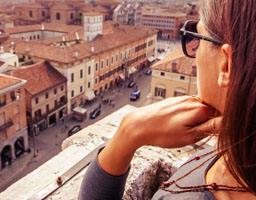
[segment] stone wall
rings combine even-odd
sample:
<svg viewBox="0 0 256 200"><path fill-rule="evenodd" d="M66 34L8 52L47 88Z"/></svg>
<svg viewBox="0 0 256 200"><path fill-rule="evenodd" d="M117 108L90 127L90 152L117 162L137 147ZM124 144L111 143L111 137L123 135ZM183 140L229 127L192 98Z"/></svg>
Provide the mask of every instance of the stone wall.
<svg viewBox="0 0 256 200"><path fill-rule="evenodd" d="M86 128L64 141L62 145L63 151L53 158L28 175L12 185L0 194L0 199L4 200L15 199L23 200L24 199L31 199L35 200L44 198L50 200L73 200L77 199L81 182L85 173L86 173L87 167L83 169L64 184L57 190L46 197L52 189L58 186L56 182L57 177L61 175L65 181L65 174L70 174L75 173L77 167L77 163L83 159L91 156L90 153L96 148L113 137L122 118L126 114L135 109L133 106L127 105L114 113ZM123 199L128 200L134 199L141 200L149 199L161 183L168 178L171 174L175 172L177 168L195 152L193 147L189 146L178 149L166 149L150 146L145 146L137 150L133 160L132 159L130 174L129 174Z"/></svg>

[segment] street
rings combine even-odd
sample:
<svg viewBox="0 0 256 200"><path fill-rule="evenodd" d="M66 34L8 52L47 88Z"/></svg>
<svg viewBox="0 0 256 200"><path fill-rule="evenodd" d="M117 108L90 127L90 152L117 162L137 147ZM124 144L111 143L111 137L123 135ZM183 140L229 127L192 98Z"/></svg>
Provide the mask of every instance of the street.
<svg viewBox="0 0 256 200"><path fill-rule="evenodd" d="M31 151L30 153L27 152L17 159L9 166L0 171L0 180L1 184L0 188L0 192L4 191L8 187L15 182L41 165L45 162L50 159L56 155L61 151L61 147L62 141L68 137L68 130L75 125L79 125L84 128L107 116L113 112L128 104L138 107L146 105L151 103L151 99L146 98L150 91L151 75L147 75L143 74L143 70L133 74L133 78L139 90L141 90L141 94L140 98L136 101L130 101L130 95L134 89L126 87L129 81L128 79L125 83L125 86L119 88L115 87L112 88L103 94L103 97L108 99L114 102L115 106L107 104L103 104L100 97L90 104L84 107L88 110L88 115L86 120L82 122L77 121L73 119L71 115L65 117L64 122L59 122L54 126L47 129L39 133L39 135L34 138L29 137L29 144ZM99 106L101 103L101 114L95 119L90 119L89 116L90 111Z"/></svg>

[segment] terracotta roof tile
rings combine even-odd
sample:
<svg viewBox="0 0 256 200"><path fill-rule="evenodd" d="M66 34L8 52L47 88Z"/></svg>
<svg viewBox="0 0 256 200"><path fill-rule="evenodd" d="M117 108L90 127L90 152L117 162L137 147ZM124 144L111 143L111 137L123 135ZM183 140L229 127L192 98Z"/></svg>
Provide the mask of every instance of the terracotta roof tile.
<svg viewBox="0 0 256 200"><path fill-rule="evenodd" d="M14 7L17 8L40 8L38 9L46 8L39 3L20 3L22 4L18 4Z"/></svg>
<svg viewBox="0 0 256 200"><path fill-rule="evenodd" d="M1 90L8 87L16 84L21 82L21 80L19 80L19 79L8 76L1 74L0 75L0 90Z"/></svg>
<svg viewBox="0 0 256 200"><path fill-rule="evenodd" d="M44 63L40 63L35 65L26 67L22 67L16 70L9 72L6 73L6 74L26 80L28 81L25 85L26 90L33 95L35 95L46 90L59 84L66 81L67 79L49 64L45 62Z"/></svg>
<svg viewBox="0 0 256 200"><path fill-rule="evenodd" d="M157 31L151 28L122 25L112 22L108 21L103 24L103 35L98 35L93 41L87 42L81 41L82 43L64 47L57 47L54 43L62 41L62 37L60 37L49 39L47 44L47 40L43 41L43 42L39 40L34 42L25 42L25 41L17 43L15 50L17 54L27 55L40 58L51 61L54 61L62 63L70 63L83 58L114 48L137 41L138 40L157 33ZM66 41L70 41L75 40L75 33L71 34L71 33L66 36L65 35ZM82 27L80 27L79 36L83 41L84 36ZM78 55L76 58L73 54L77 51ZM4 46L5 50L8 50L8 45ZM91 52L91 47L94 47L94 52Z"/></svg>
<svg viewBox="0 0 256 200"><path fill-rule="evenodd" d="M67 33L74 32L78 30L81 30L81 27L79 26L66 25L62 24L49 23L45 23L44 26L44 30L47 31L51 31ZM34 25L18 26L15 27L6 29L5 31L10 34L21 33L26 32L37 31L41 31L42 27L42 24L38 24Z"/></svg>
<svg viewBox="0 0 256 200"><path fill-rule="evenodd" d="M178 72L178 73L183 74L189 75L193 75L192 70L193 72L193 66L196 66L196 62L195 59L193 59L186 57L183 53L181 46L169 54L164 58L150 67L152 68L150 69L164 71L168 72L172 72L172 64L175 63L176 63L176 68Z"/></svg>

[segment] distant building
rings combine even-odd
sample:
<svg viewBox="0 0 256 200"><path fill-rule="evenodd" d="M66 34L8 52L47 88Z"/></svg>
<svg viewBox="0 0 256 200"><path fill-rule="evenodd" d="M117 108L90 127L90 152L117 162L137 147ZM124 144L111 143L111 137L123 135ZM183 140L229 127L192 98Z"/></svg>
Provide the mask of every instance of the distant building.
<svg viewBox="0 0 256 200"><path fill-rule="evenodd" d="M55 23L69 25L82 25L82 19L83 13L89 13L93 12L100 13L104 16L103 19L104 21L112 19L113 9L120 3L109 1L99 1L92 3L86 3L85 1L75 0L62 1L52 0L39 0L34 3L25 3L19 4L15 6L16 20L15 25L24 25L39 24L43 22L50 23Z"/></svg>
<svg viewBox="0 0 256 200"><path fill-rule="evenodd" d="M28 131L31 136L38 134L38 131L41 131L56 124L56 123L62 119L67 112L67 79L55 69L47 62L41 63L26 67L23 67L13 71L6 73L9 75L26 80L28 80L24 87L26 95L26 111L28 127Z"/></svg>
<svg viewBox="0 0 256 200"><path fill-rule="evenodd" d="M154 28L158 30L158 37L165 39L175 39L179 38L179 31L182 26L186 20L186 16L188 16L184 13L172 13L165 9L161 9L144 8L142 11L141 24L142 26Z"/></svg>
<svg viewBox="0 0 256 200"><path fill-rule="evenodd" d="M182 51L181 46L168 55L163 59L152 66L151 93L153 100L156 101L166 98L170 97L188 95L193 95L197 94L197 69L195 59L191 59L185 56Z"/></svg>
<svg viewBox="0 0 256 200"><path fill-rule="evenodd" d="M141 4L137 3L127 3L129 4L124 3L118 5L113 12L113 18L112 16L113 21L124 24L135 25L139 25L141 22Z"/></svg>
<svg viewBox="0 0 256 200"><path fill-rule="evenodd" d="M24 85L27 81L16 78L0 74L0 151L1 155L0 160L1 165L0 166L1 169L7 165L13 163L11 162L22 153L28 149L28 143L27 126L25 104L25 96Z"/></svg>

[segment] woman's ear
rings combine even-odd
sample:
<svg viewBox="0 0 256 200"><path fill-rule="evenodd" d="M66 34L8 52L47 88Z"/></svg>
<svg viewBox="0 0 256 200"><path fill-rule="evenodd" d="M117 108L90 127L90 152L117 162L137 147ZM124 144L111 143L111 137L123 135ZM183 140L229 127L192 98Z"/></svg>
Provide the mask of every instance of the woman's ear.
<svg viewBox="0 0 256 200"><path fill-rule="evenodd" d="M232 49L230 45L228 44L223 44L221 48L221 53L223 61L221 65L219 70L218 85L222 88L228 87L230 82L231 65L232 59Z"/></svg>

